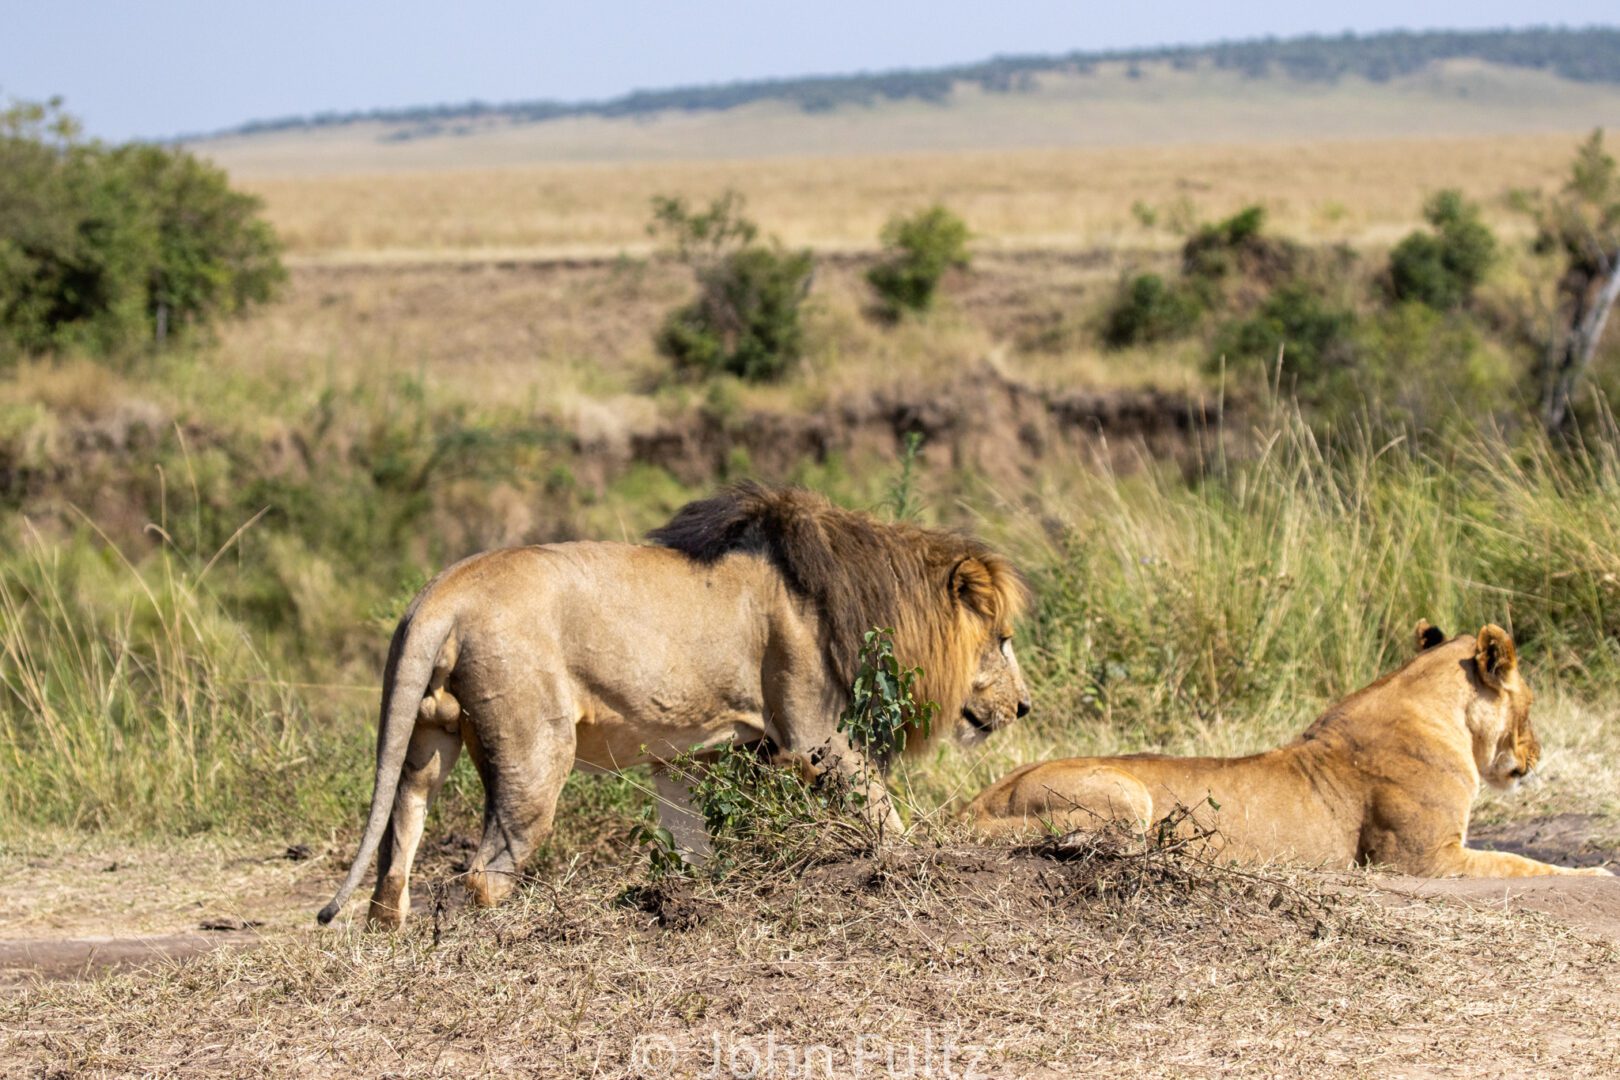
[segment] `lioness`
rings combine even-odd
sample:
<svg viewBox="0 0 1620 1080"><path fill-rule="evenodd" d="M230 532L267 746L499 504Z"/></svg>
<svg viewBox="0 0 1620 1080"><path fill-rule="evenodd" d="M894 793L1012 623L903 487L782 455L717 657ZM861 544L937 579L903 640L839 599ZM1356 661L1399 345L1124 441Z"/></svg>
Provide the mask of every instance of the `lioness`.
<svg viewBox="0 0 1620 1080"><path fill-rule="evenodd" d="M1399 669L1334 705L1293 742L1278 749L1238 759L1182 758L1151 754L1060 760L1021 767L978 795L965 812L983 831L1005 834L1041 828L1074 829L1111 819L1143 831L1176 807L1212 802L1219 810L1197 818L1219 830L1213 839L1227 858L1249 862L1286 859L1331 866L1378 865L1415 875L1484 877L1565 874L1608 875L1609 870L1558 867L1515 854L1472 850L1465 846L1470 809L1482 779L1497 789L1511 789L1536 766L1540 749L1529 718L1532 693L1519 671L1509 634L1493 624L1446 642L1440 630L1420 621L1417 630L1418 655Z"/></svg>
<svg viewBox="0 0 1620 1080"><path fill-rule="evenodd" d="M924 668L918 695L937 702L959 739L974 741L1029 711L1028 695L1009 639L1026 592L1011 564L979 542L953 533L877 521L804 491L745 484L688 505L651 536L660 546L581 542L500 550L471 557L444 570L413 599L395 631L385 669L373 800L358 854L341 888L317 918L329 923L358 885L379 844L378 879L369 912L372 921L397 926L409 912L408 877L428 806L465 743L481 776L486 795L483 839L466 877L475 902L492 905L509 893L526 858L550 831L559 792L570 769L613 770L728 741L769 743L795 757L829 746L822 760L856 774L864 766L836 727L858 667L861 637L870 627L893 627L896 656ZM672 832L689 834L694 820L684 787L660 772L661 811ZM893 817L880 783L869 782L875 812ZM912 732L908 747L926 742L926 733Z"/></svg>

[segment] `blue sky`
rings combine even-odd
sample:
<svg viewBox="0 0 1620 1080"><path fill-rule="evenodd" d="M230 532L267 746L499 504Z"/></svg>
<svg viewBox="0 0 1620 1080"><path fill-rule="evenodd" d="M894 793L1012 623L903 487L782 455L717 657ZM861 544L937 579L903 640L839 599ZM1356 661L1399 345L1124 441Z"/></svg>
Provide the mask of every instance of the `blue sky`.
<svg viewBox="0 0 1620 1080"><path fill-rule="evenodd" d="M1438 0L1420 4L1374 0L1345 5L1278 0L1257 2L974 0L605 0L526 4L457 0L278 0L274 3L237 3L232 0L19 0L9 5L0 42L0 95L36 99L60 93L96 136L115 139L213 130L251 119L312 112L470 100L592 99L637 89L752 78L938 65L1009 53L1046 53L1262 36L1405 28L1615 24L1620 18L1612 0L1546 0L1540 3Z"/></svg>

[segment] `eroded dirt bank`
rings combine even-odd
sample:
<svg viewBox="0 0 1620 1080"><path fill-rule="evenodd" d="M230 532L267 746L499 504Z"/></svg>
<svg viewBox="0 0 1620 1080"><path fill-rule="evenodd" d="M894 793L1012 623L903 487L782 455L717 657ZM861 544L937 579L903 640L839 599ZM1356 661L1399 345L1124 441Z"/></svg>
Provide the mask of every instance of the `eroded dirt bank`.
<svg viewBox="0 0 1620 1080"><path fill-rule="evenodd" d="M809 413L751 411L730 415L703 408L610 431L574 431L572 444L584 467L600 481L633 464L657 465L687 484L704 484L734 471L739 452L764 476L784 476L805 461L893 459L913 431L923 436L926 466L970 471L997 480L1025 477L1056 457L1130 472L1153 459L1195 467L1242 430L1243 410L1200 396L1156 390L1045 390L1021 383L984 362L938 387L888 388L846 397Z"/></svg>

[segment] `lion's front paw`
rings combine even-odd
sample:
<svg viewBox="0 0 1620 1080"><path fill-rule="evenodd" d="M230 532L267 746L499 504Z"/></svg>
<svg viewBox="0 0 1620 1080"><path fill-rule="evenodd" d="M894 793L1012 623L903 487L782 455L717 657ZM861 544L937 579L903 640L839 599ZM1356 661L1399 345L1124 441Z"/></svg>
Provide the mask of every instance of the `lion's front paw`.
<svg viewBox="0 0 1620 1080"><path fill-rule="evenodd" d="M1582 876L1608 877L1612 877L1616 876L1614 871L1606 867L1596 867L1580 868L1572 870L1571 873Z"/></svg>

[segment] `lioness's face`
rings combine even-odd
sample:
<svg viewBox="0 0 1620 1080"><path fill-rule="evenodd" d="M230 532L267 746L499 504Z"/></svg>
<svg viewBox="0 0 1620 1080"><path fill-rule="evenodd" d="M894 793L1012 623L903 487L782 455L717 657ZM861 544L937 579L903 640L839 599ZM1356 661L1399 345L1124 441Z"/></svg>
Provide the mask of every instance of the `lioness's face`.
<svg viewBox="0 0 1620 1080"><path fill-rule="evenodd" d="M1533 693L1520 677L1516 686L1502 692L1503 726L1490 763L1482 771L1483 778L1492 788L1505 791L1514 789L1520 781L1532 772L1539 760L1540 746L1529 716Z"/></svg>
<svg viewBox="0 0 1620 1080"><path fill-rule="evenodd" d="M1496 790L1511 790L1534 769L1539 759L1540 747L1529 716L1534 696L1517 664L1516 652L1510 636L1492 624L1482 629L1477 641L1475 661L1483 692L1472 708L1478 718L1472 724L1478 748L1482 737L1488 760L1479 762L1482 779Z"/></svg>
<svg viewBox="0 0 1620 1080"><path fill-rule="evenodd" d="M1018 665L1009 630L989 634L979 652L977 668L961 712L957 733L958 740L965 744L977 743L994 731L1026 715L1031 709L1029 694Z"/></svg>

